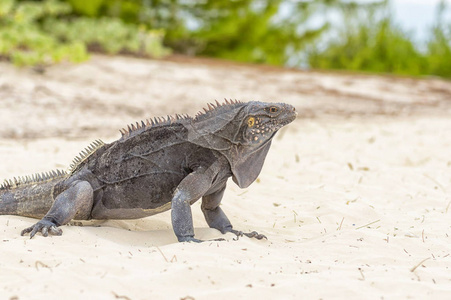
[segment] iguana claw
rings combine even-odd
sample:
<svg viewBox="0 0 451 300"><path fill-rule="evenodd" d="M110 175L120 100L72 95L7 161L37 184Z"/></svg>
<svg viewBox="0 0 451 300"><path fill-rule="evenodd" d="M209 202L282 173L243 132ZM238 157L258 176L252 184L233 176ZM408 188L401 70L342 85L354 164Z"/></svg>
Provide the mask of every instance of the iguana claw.
<svg viewBox="0 0 451 300"><path fill-rule="evenodd" d="M264 239L262 238L267 239L267 237L266 236L255 231L253 231L249 233L245 233L241 231L235 230L232 229L231 232L235 234L237 237L238 240L240 238L238 237L246 236L250 238L255 238L259 240Z"/></svg>
<svg viewBox="0 0 451 300"><path fill-rule="evenodd" d="M28 233L30 233L30 239L34 237L37 232L41 232L44 237L47 237L50 232L51 235L55 235L58 236L62 235L62 230L56 226L57 225L52 222L47 220L42 220L32 226L22 230L21 235L22 236Z"/></svg>

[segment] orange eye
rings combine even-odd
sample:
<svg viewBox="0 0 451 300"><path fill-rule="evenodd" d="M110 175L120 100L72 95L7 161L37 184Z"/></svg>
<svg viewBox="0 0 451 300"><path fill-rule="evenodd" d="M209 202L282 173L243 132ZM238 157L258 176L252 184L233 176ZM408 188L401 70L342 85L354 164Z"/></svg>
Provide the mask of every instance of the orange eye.
<svg viewBox="0 0 451 300"><path fill-rule="evenodd" d="M276 107L270 107L270 112L273 113L277 112L278 110L278 108Z"/></svg>
<svg viewBox="0 0 451 300"><path fill-rule="evenodd" d="M247 121L247 123L249 127L253 127L255 124L255 119L254 117L250 117Z"/></svg>

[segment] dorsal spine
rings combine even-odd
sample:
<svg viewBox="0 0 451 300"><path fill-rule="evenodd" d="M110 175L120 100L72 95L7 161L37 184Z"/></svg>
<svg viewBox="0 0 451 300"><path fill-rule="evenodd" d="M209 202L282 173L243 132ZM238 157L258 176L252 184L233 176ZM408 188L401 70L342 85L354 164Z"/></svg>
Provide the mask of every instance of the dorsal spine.
<svg viewBox="0 0 451 300"><path fill-rule="evenodd" d="M100 140L95 140L95 141L90 144L90 145L80 152L78 156L75 157L69 167L67 172L70 174L74 172L78 167L81 164L98 149L102 147L104 144L104 142Z"/></svg>
<svg viewBox="0 0 451 300"><path fill-rule="evenodd" d="M38 173L31 175L24 176L20 177L15 177L11 179L4 180L3 184L0 185L0 190L8 190L27 185L31 185L65 177L68 176L66 172L62 170L53 170L49 172Z"/></svg>
<svg viewBox="0 0 451 300"><path fill-rule="evenodd" d="M123 128L119 130L121 134L121 139L119 140L124 140L128 138L136 135L146 130L151 129L156 127L165 126L173 124L182 124L188 120L193 120L192 116L176 114L175 116L168 115L167 117L156 117L147 119L143 121L128 125L127 128ZM207 108L202 109L205 111L199 111L195 116L194 120L199 119L199 117L205 117L209 115L217 109L222 107L231 106L242 104L242 102L238 100L226 99L222 104L215 100L216 104L210 103L207 104Z"/></svg>
<svg viewBox="0 0 451 300"><path fill-rule="evenodd" d="M192 119L187 115L176 114L175 116L168 115L167 117L159 117L149 118L144 121L141 121L141 123L137 122L133 124L128 125L127 128L123 128L119 130L121 134L121 140L123 140L140 133L141 132L148 129L163 126L169 125L183 121Z"/></svg>

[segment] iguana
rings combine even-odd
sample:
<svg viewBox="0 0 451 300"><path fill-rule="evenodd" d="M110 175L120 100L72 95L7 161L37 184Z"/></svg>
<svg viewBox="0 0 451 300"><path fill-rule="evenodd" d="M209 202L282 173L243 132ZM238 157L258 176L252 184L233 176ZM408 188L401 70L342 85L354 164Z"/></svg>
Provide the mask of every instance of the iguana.
<svg viewBox="0 0 451 300"><path fill-rule="evenodd" d="M178 241L202 242L195 238L190 205L202 198L201 208L209 226L223 233L231 232L239 236L245 235L260 239L266 236L254 232L246 233L235 230L220 206L229 176L241 188L246 188L256 179L260 172L274 136L279 129L293 121L297 115L294 106L282 103L244 102L228 100L222 103L211 104L193 118L187 115L177 115L164 118L147 119L121 130L121 138L107 145L98 139L76 157L68 171L55 171L7 180L0 187L0 215L17 215L42 219L32 226L23 230L20 235L30 233L30 239L39 231L43 236L63 234L60 227L71 220L108 219L135 219L149 216L171 209L171 218L173 229Z"/></svg>

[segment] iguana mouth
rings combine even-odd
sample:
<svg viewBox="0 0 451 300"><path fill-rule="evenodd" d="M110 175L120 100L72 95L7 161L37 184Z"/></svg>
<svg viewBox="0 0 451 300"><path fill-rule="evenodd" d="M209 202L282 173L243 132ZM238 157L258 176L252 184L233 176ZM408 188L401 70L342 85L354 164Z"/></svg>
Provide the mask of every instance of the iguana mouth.
<svg viewBox="0 0 451 300"><path fill-rule="evenodd" d="M292 122L296 119L297 113L296 111L295 114L295 115L285 118L281 120L280 120L279 124L283 126L284 126Z"/></svg>
<svg viewBox="0 0 451 300"><path fill-rule="evenodd" d="M270 121L270 123L272 126L280 128L287 125L292 122L296 119L297 113L296 114L280 119L275 119ZM274 129L276 129L275 127Z"/></svg>
<svg viewBox="0 0 451 300"><path fill-rule="evenodd" d="M278 119L276 122L276 124L280 125L282 127L294 121L296 118L298 114L294 107L291 107L291 110L289 110L286 112L286 116L283 118Z"/></svg>

